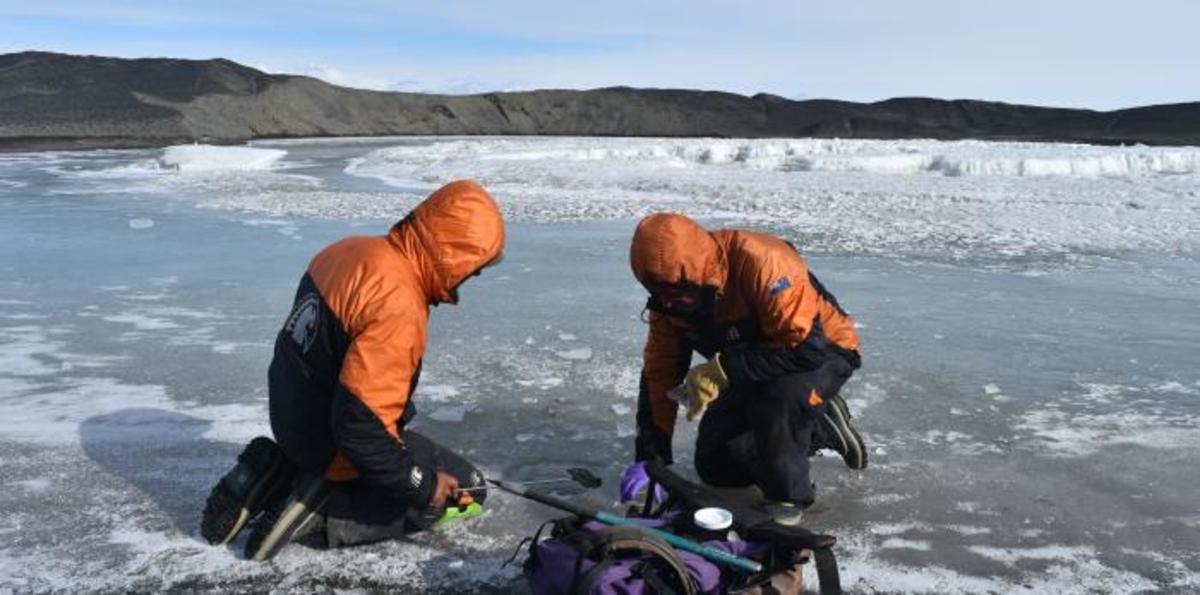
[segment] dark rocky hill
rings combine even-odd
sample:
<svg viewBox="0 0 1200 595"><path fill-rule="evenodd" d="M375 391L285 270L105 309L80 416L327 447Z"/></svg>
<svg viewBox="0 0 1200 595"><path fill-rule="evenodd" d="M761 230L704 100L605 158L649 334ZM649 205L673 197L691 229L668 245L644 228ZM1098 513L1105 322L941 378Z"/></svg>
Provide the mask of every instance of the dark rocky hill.
<svg viewBox="0 0 1200 595"><path fill-rule="evenodd" d="M0 55L0 149L141 146L197 141L236 142L255 138L360 135L555 135L894 138L980 139L1165 144L1200 144L1200 103L1171 104L1105 112L1017 105L983 101L900 98L873 103L820 100L795 101L763 93L752 97L711 91L617 88L586 90L545 90L456 96L368 91L338 87L310 77L269 74L226 60L128 59L27 52Z"/></svg>

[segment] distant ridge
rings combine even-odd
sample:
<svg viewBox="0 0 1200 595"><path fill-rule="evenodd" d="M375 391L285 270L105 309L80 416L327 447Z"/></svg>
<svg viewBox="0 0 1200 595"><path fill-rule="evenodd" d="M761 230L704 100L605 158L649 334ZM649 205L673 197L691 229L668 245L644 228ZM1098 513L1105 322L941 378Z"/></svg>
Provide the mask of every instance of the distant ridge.
<svg viewBox="0 0 1200 595"><path fill-rule="evenodd" d="M1105 112L1020 105L984 101L899 98L872 103L820 100L795 101L768 94L745 96L722 92L615 87L591 90L545 90L467 95L445 95L369 91L339 87L311 77L264 73L228 60L127 59L35 52L0 54L0 150L153 146L192 141L234 143L257 138L396 135L530 135L762 137L918 138L1053 141L1112 144L1200 145L1200 102L1151 106Z"/></svg>

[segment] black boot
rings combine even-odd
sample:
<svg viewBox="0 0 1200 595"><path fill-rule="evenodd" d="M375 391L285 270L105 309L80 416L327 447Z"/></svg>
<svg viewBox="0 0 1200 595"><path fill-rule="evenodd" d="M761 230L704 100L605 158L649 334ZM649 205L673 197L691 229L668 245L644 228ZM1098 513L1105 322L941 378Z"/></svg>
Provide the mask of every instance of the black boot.
<svg viewBox="0 0 1200 595"><path fill-rule="evenodd" d="M300 477L289 495L268 509L254 521L245 549L245 557L258 562L270 560L288 544L324 530L325 520L323 510L331 491L330 483L319 476L306 474Z"/></svg>
<svg viewBox="0 0 1200 595"><path fill-rule="evenodd" d="M821 440L814 440L814 446L831 449L841 454L846 465L852 469L859 470L864 469L867 464L867 455L865 446L859 433L851 426L850 421L851 416L844 400L837 394L826 400L826 412L819 417Z"/></svg>
<svg viewBox="0 0 1200 595"><path fill-rule="evenodd" d="M259 436L253 439L238 456L237 464L212 488L204 509L201 522L201 534L208 542L215 545L223 545L232 541L246 524L273 500L279 499L286 495L296 470L275 443L268 438Z"/></svg>

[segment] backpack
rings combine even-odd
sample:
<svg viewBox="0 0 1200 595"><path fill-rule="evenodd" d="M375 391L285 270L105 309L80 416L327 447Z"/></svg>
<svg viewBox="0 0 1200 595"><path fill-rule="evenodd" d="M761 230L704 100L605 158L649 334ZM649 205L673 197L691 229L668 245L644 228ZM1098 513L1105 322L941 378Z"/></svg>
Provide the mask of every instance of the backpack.
<svg viewBox="0 0 1200 595"><path fill-rule="evenodd" d="M513 559L527 543L529 551L522 570L534 595L555 594L637 595L644 593L691 595L737 592L744 593L800 593L802 588L800 565L814 559L822 595L840 593L837 565L831 549L836 540L831 536L819 535L797 527L784 527L760 513L744 510L656 464L647 468L652 479L667 490L667 500L657 507L652 504L653 485L647 492L647 504L640 510L632 507L626 516L642 526L674 532L742 557L751 557L763 563L763 571L750 575L727 569L697 554L676 549L655 534L635 526L611 526L573 516L548 521L518 547ZM726 534L697 533L689 525L690 513L700 506L728 505L742 521L734 524L735 531L750 541L730 540Z"/></svg>

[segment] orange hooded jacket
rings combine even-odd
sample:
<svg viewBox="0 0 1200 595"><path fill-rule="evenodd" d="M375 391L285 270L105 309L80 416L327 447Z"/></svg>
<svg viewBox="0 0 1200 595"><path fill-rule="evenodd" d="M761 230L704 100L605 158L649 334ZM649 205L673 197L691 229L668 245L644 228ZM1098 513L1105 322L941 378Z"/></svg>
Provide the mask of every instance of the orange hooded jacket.
<svg viewBox="0 0 1200 595"><path fill-rule="evenodd" d="M501 255L505 241L504 223L496 203L478 183L458 180L435 191L385 236L346 238L327 247L314 257L297 293L295 307L278 339L271 371L271 409L273 429L281 446L295 461L336 481L358 476L416 498L428 498L437 482L434 471L410 459L401 441L401 430L413 412L409 401L418 378L427 338L428 306L440 303L457 303L457 286Z"/></svg>
<svg viewBox="0 0 1200 595"><path fill-rule="evenodd" d="M716 301L710 320L690 321L652 310L644 355L643 383L654 427L668 437L673 433L678 405L667 397L668 391L684 380L693 349L710 358L721 352L721 364L732 384L766 381L783 374L801 371L834 352L855 353L860 345L853 321L810 272L804 259L790 244L770 235L744 230L720 230L709 232L690 219L679 214L653 214L641 220L634 234L630 251L633 274L648 290L658 283L687 283L716 289Z"/></svg>

